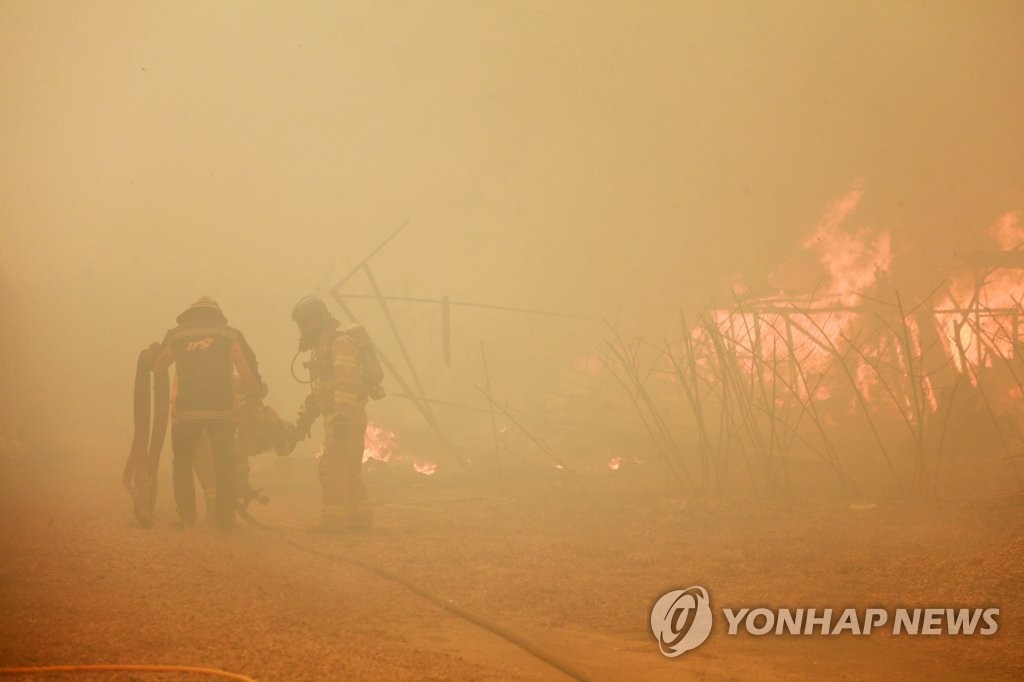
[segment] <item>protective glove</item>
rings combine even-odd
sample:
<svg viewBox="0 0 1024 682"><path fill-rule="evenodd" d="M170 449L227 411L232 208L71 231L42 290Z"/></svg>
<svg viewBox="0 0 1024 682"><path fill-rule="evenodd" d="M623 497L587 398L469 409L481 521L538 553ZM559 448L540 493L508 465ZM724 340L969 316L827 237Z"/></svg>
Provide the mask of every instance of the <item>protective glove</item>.
<svg viewBox="0 0 1024 682"><path fill-rule="evenodd" d="M275 454L279 456L285 456L292 453L300 440L296 434L296 429L295 425L282 419L278 424L275 430L273 444Z"/></svg>

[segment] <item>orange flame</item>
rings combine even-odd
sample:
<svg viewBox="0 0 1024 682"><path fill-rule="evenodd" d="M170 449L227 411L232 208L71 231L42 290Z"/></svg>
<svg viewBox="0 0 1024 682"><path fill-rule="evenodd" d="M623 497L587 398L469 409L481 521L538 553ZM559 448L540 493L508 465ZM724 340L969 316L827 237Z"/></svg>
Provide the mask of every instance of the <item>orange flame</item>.
<svg viewBox="0 0 1024 682"><path fill-rule="evenodd" d="M419 460L413 462L413 467L416 472L425 475L434 475L438 469L438 464L430 461L417 461Z"/></svg>
<svg viewBox="0 0 1024 682"><path fill-rule="evenodd" d="M863 229L853 233L843 230L842 225L858 206L864 194L863 189L855 188L829 206L814 232L802 245L806 248L812 248L819 252L819 259L831 277L825 296L837 299L845 305L855 305L858 301L857 296L873 286L881 273L888 272L892 261L891 234L886 231L875 237Z"/></svg>
<svg viewBox="0 0 1024 682"><path fill-rule="evenodd" d="M766 385L783 376L788 388L803 400L829 400L846 382L836 363L852 362L852 379L861 397L871 405L896 407L909 419L916 413L917 402L912 391L920 390L921 406L926 410L936 411L939 403L929 377L918 375L919 389L911 384L912 365L922 354L920 331L914 318L906 319L908 350L903 340L884 332L869 344L858 338L856 350L849 348L866 316L859 309L863 296L893 267L892 233L850 228L847 224L864 197L864 191L857 186L827 206L813 232L801 245L814 252L827 275L824 285L811 293L781 294L749 301L731 310L715 310L711 315L714 326L733 346L726 349L751 377L763 372ZM1007 243L1024 243L1024 228L1006 218L998 225L998 233ZM902 380L890 377L885 383L879 375L880 367L898 370L893 375L903 374ZM694 330L694 341L709 344L700 328ZM856 411L857 398L850 394L846 409ZM707 371L707 359L697 367ZM785 399L776 396L776 403L783 406Z"/></svg>
<svg viewBox="0 0 1024 682"><path fill-rule="evenodd" d="M726 337L737 341L737 358L746 372L755 374L759 365L798 360L788 356L797 355L800 367L808 377L826 374L835 361L833 349L842 350L852 329L862 315L857 311L846 309L860 303L860 296L875 285L880 275L888 273L892 264L891 234L887 231L877 234L865 229L849 230L843 226L859 205L864 195L863 189L854 188L828 206L811 235L801 244L804 248L814 250L820 263L828 274L828 280L818 292L793 296L780 295L757 299L751 307L758 311L716 310L711 315L715 325ZM803 399L826 399L833 388L823 382L811 389L806 380L795 385ZM857 385L864 391L872 390L876 379L871 376L871 368L865 365L856 369Z"/></svg>
<svg viewBox="0 0 1024 682"><path fill-rule="evenodd" d="M371 459L383 462L391 462L397 452L396 437L394 433L385 429L374 422L370 422L367 427L365 437L363 459L364 463Z"/></svg>
<svg viewBox="0 0 1024 682"><path fill-rule="evenodd" d="M1024 244L1024 227L1021 223L1021 211L1011 211L1001 216L989 231L1001 251L1012 251L1019 250Z"/></svg>
<svg viewBox="0 0 1024 682"><path fill-rule="evenodd" d="M965 270L953 277L946 296L936 305L935 316L945 348L958 371L968 374L972 383L978 381L973 370L984 367L993 367L997 358L1009 359L1014 357L1021 338L1019 319L1024 292L1024 269L995 266L984 271L980 269ZM1021 222L1021 211L1013 211L1000 216L988 231L1001 252L1018 251L1024 244L1024 226Z"/></svg>
<svg viewBox="0 0 1024 682"><path fill-rule="evenodd" d="M579 356L573 359L573 367L576 371L595 376L599 375L602 370L602 361L596 353L592 353L584 356Z"/></svg>

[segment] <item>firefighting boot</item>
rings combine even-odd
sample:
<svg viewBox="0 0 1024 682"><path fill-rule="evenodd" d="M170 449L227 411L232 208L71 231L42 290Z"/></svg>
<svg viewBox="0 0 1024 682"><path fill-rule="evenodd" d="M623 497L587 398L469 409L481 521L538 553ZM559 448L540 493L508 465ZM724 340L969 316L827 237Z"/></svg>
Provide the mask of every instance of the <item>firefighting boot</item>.
<svg viewBox="0 0 1024 682"><path fill-rule="evenodd" d="M196 524L196 519L195 515L190 515L184 514L180 516L179 520L174 526L177 530L184 531L190 530L194 528Z"/></svg>
<svg viewBox="0 0 1024 682"><path fill-rule="evenodd" d="M203 491L205 507L205 518L207 523L216 523L217 518L216 511L216 487L212 484L208 486L203 486Z"/></svg>

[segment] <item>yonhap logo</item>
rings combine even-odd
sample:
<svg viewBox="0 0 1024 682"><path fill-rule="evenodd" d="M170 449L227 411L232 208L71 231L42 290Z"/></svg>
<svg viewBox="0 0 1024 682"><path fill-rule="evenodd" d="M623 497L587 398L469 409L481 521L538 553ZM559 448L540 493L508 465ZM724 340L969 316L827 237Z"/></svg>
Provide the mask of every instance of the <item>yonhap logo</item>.
<svg viewBox="0 0 1024 682"><path fill-rule="evenodd" d="M754 637L769 635L786 637L803 636L868 636L881 630L892 636L992 636L998 632L1001 609L997 607L951 608L934 606L930 608L850 608L840 609L815 607L783 608L748 607L738 608L719 608L727 624L726 636L737 636L741 630ZM703 644L712 631L713 617L708 592L702 586L693 586L685 589L669 591L656 601L650 611L650 626L664 656L674 658Z"/></svg>
<svg viewBox="0 0 1024 682"><path fill-rule="evenodd" d="M708 637L712 628L712 613L708 593L703 587L694 586L681 590L674 590L663 595L653 606L650 617L652 632L658 640L661 653L667 657L676 657L701 645Z"/></svg>

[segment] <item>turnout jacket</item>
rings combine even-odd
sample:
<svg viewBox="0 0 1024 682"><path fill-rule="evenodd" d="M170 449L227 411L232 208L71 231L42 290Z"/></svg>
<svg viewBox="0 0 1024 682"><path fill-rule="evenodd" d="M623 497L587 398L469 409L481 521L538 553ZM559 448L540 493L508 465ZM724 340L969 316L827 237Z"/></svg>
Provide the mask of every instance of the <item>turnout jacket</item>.
<svg viewBox="0 0 1024 682"><path fill-rule="evenodd" d="M313 398L317 412L330 421L348 422L356 420L366 407L367 391L363 375L361 352L355 340L343 331L331 330L324 334L315 346L310 370L313 383Z"/></svg>
<svg viewBox="0 0 1024 682"><path fill-rule="evenodd" d="M183 324L167 332L153 370L166 368L173 363L177 366L172 395L172 413L175 420L228 419L234 415L234 371L239 374L243 393L259 397L262 390L262 383L255 356L241 332L225 324Z"/></svg>

